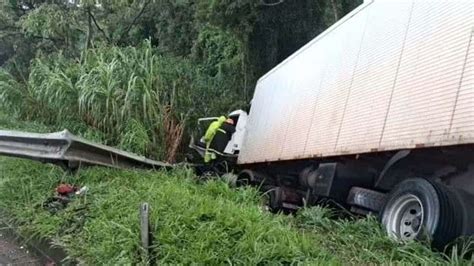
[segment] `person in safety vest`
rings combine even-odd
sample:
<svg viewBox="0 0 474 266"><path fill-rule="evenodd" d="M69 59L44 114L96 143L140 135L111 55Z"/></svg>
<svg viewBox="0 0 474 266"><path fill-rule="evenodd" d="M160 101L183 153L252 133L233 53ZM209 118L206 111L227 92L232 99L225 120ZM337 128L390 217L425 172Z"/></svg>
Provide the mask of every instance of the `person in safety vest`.
<svg viewBox="0 0 474 266"><path fill-rule="evenodd" d="M217 158L215 152L222 153L225 149L233 134L235 130L234 120L230 118L226 119L223 115L217 119L218 120L211 123L206 132L203 138L206 145L206 150L204 160L207 163Z"/></svg>

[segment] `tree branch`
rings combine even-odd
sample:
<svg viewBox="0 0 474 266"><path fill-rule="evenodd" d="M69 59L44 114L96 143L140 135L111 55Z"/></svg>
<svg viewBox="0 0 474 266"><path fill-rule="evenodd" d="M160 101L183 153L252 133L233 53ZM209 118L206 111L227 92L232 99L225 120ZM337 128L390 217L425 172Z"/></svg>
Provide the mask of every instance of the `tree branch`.
<svg viewBox="0 0 474 266"><path fill-rule="evenodd" d="M110 39L105 32L99 25L94 16L90 10L88 10L89 14L89 15L92 19L93 22L96 27L102 34L109 43L112 41Z"/></svg>
<svg viewBox="0 0 474 266"><path fill-rule="evenodd" d="M130 23L126 29L121 35L119 39L120 42L131 29L135 24L140 17L141 17L149 3L150 3L150 0L149 0L145 2L143 6L139 12L135 17L131 23Z"/></svg>

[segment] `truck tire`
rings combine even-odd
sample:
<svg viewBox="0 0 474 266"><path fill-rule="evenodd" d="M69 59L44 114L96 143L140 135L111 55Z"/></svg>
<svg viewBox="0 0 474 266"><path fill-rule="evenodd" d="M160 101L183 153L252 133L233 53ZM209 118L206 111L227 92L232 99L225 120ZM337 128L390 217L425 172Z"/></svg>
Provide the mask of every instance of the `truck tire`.
<svg viewBox="0 0 474 266"><path fill-rule="evenodd" d="M255 173L251 170L250 170L247 169L240 172L237 177L236 184L237 187L241 187L250 186L254 180L255 178Z"/></svg>
<svg viewBox="0 0 474 266"><path fill-rule="evenodd" d="M418 240L430 240L433 247L442 251L446 245L450 243L462 234L464 216L459 200L451 189L444 185L436 182L420 178L414 178L405 180L395 187L389 195L385 204L380 213L381 222L389 235L390 236L403 241Z"/></svg>
<svg viewBox="0 0 474 266"><path fill-rule="evenodd" d="M266 199L265 205L267 205L269 211L273 212L271 213L276 213L282 210L283 204L283 193L281 188L279 187L272 186L268 185L263 185L262 190Z"/></svg>

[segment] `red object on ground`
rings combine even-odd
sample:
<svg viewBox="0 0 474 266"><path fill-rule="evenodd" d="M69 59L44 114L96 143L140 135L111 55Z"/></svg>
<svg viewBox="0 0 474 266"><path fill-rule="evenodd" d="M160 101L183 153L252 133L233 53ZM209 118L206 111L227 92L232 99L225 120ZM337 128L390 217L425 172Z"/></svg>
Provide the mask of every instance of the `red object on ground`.
<svg viewBox="0 0 474 266"><path fill-rule="evenodd" d="M76 188L73 186L69 184L60 184L56 189L56 191L58 194L66 196L67 195L76 191Z"/></svg>

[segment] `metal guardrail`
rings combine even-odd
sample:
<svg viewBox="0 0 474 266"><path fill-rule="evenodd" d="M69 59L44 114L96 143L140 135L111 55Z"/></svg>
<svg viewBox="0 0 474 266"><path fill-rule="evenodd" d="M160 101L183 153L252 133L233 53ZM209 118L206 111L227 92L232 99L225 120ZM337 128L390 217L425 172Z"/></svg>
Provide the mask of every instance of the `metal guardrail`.
<svg viewBox="0 0 474 266"><path fill-rule="evenodd" d="M75 169L81 166L87 166L94 165L118 168L146 168L150 169L171 168L172 164L151 160L141 156L103 145L91 142L76 136L65 130L61 132L43 134L15 131L10 131L0 130L0 155L4 155L31 159L43 162L57 164L71 169Z"/></svg>

